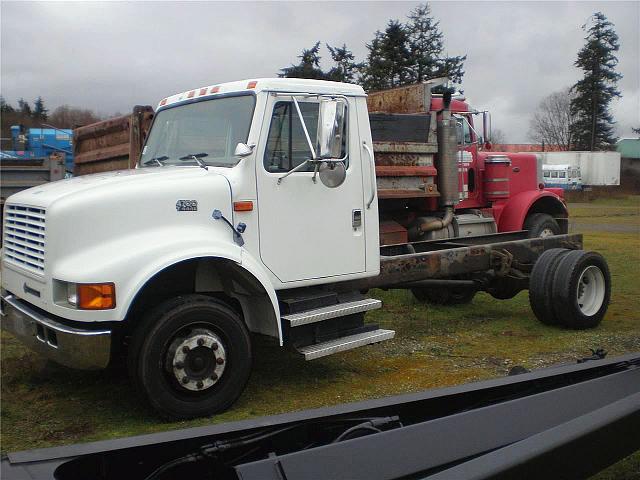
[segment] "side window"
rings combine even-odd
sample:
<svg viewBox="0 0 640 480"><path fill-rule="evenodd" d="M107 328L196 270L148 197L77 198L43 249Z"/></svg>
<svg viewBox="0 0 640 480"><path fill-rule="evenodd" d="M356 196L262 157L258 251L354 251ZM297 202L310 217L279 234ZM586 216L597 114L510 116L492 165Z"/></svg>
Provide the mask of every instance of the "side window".
<svg viewBox="0 0 640 480"><path fill-rule="evenodd" d="M566 178L566 172L564 171L560 172L559 173L559 178Z"/></svg>
<svg viewBox="0 0 640 480"><path fill-rule="evenodd" d="M549 178L550 177L550 173L549 171L545 171L544 170L543 175L545 178Z"/></svg>
<svg viewBox="0 0 640 480"><path fill-rule="evenodd" d="M552 171L551 174L551 178L558 178L558 172L556 171Z"/></svg>
<svg viewBox="0 0 640 480"><path fill-rule="evenodd" d="M457 140L459 145L463 144L463 140L465 145L472 143L471 132L469 126L468 119L461 116L455 116L456 121L457 131Z"/></svg>
<svg viewBox="0 0 640 480"><path fill-rule="evenodd" d="M294 104L290 101L280 101L274 104L263 162L266 170L272 173L286 173L312 157L303 127ZM319 102L299 102L298 103L311 141L315 148L317 137L317 128L319 112ZM345 127L344 134L341 159L346 157L348 132ZM313 171L313 165L309 164L306 168L298 171ZM344 164L348 167L348 158ZM345 115L345 124L347 121L347 115Z"/></svg>

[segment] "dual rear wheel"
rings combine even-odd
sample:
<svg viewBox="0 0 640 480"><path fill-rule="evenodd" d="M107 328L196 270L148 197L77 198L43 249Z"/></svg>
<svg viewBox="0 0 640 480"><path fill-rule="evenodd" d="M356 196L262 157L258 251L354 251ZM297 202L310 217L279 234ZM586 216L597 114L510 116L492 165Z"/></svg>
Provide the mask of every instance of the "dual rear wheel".
<svg viewBox="0 0 640 480"><path fill-rule="evenodd" d="M607 310L611 292L611 277L606 261L599 253L580 250L551 249L546 251L539 257L532 270L529 288L529 298L533 312L540 321L548 325L558 325L574 329L584 329L596 327L602 320Z"/></svg>

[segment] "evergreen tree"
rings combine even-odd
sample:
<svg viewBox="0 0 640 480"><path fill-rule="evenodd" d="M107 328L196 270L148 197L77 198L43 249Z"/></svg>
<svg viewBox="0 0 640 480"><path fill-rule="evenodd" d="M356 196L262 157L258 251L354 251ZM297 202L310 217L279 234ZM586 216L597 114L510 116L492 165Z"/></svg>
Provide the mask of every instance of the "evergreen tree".
<svg viewBox="0 0 640 480"><path fill-rule="evenodd" d="M3 96L0 95L0 112L3 113L10 113L15 111L15 110L11 105L7 103Z"/></svg>
<svg viewBox="0 0 640 480"><path fill-rule="evenodd" d="M600 11L592 15L593 25L587 29L585 24L582 28L588 32L585 45L579 52L574 65L584 71L584 77L575 84L572 88L576 95L571 104L571 113L576 117L571 127L575 150L601 150L610 149L614 144L616 139L613 133L614 120L609 111L609 104L613 98L622 96L616 87L617 81L623 76L614 70L618 62L615 54L619 49L618 35L614 31L613 25Z"/></svg>
<svg viewBox="0 0 640 480"><path fill-rule="evenodd" d="M40 95L34 102L33 118L37 120L46 121L48 117L48 110L49 109L45 108L44 102Z"/></svg>
<svg viewBox="0 0 640 480"><path fill-rule="evenodd" d="M351 51L347 49L346 44L341 47L332 47L327 44L326 46L329 51L333 61L335 62L335 65L327 74L328 79L340 82L354 83L357 81L357 77L365 64L355 62L355 57Z"/></svg>
<svg viewBox="0 0 640 480"><path fill-rule="evenodd" d="M435 21L431 16L431 11L428 4L421 4L408 14L409 21L407 25L407 29L409 40L409 47L411 54L411 69L413 82L421 82L438 76L437 73L440 69L440 59L443 49L443 35L439 30L439 22Z"/></svg>
<svg viewBox="0 0 640 480"><path fill-rule="evenodd" d="M21 97L18 101L18 110L24 115L28 117L32 117L32 110L28 102L27 102L22 98Z"/></svg>
<svg viewBox="0 0 640 480"><path fill-rule="evenodd" d="M384 32L377 31L371 43L366 45L369 52L363 80L364 88L369 91L395 87L411 83L411 55L408 44L408 36L405 26L394 20L390 20Z"/></svg>
<svg viewBox="0 0 640 480"><path fill-rule="evenodd" d="M327 74L323 72L320 66L321 57L319 56L320 44L320 40L310 49L304 49L299 57L301 61L298 65L294 65L281 69L281 73L279 73L279 77L317 79L328 79Z"/></svg>

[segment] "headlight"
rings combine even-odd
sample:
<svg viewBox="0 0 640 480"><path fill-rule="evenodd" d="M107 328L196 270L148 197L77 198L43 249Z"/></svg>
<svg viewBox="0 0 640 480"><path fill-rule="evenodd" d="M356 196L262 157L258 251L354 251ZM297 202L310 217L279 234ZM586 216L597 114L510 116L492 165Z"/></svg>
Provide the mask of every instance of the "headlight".
<svg viewBox="0 0 640 480"><path fill-rule="evenodd" d="M115 283L79 284L60 281L54 281L54 299L57 304L73 308L85 310L105 310L115 308L116 303L115 290Z"/></svg>
<svg viewBox="0 0 640 480"><path fill-rule="evenodd" d="M74 307L77 307L77 288L76 284L71 283L67 283L67 302Z"/></svg>

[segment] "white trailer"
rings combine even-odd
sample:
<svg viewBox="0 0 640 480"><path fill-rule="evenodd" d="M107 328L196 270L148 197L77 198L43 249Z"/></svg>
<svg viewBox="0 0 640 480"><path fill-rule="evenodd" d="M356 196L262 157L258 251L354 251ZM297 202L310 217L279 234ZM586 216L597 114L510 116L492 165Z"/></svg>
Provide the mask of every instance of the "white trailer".
<svg viewBox="0 0 640 480"><path fill-rule="evenodd" d="M620 166L621 156L619 152L612 152L569 151L565 152L545 152L537 153L538 157L542 160L543 165L561 165L566 164L579 168L581 172L582 182L584 186L605 186L620 185Z"/></svg>

